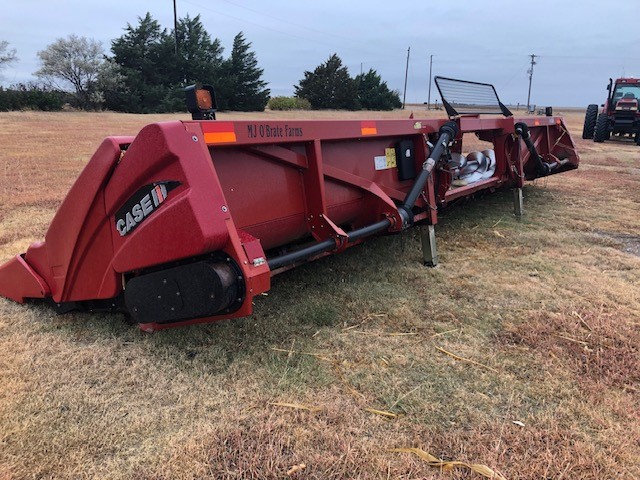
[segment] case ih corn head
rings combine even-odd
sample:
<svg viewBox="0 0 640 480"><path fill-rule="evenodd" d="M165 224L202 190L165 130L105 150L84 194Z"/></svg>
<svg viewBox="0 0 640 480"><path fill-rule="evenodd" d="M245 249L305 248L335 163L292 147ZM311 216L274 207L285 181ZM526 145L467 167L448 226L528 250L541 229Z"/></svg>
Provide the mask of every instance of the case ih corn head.
<svg viewBox="0 0 640 480"><path fill-rule="evenodd" d="M584 139L592 139L596 142L603 142L610 139L612 134L621 137L628 135L635 140L636 144L640 146L640 111L639 107L640 95L640 79L630 78L618 78L613 82L611 78L606 88L609 92L606 102L600 106L603 110L599 110L598 105L592 104L587 107L582 135Z"/></svg>
<svg viewBox="0 0 640 480"><path fill-rule="evenodd" d="M251 315L253 297L269 290L272 276L303 262L343 251L374 235L398 233L414 225L421 228L425 264L436 264L434 227L438 220L438 210L457 199L500 188L514 188L516 211L521 208L524 181L577 168L579 160L574 144L561 118L551 116L514 119L498 99L491 85L437 78L437 84L451 119L346 121L214 121L215 100L210 89L187 89L188 103L195 120L150 124L135 137L110 137L104 140L76 181L52 221L44 241L35 243L0 267L0 294L18 302L38 300L50 303L61 313L73 310L124 312L145 331ZM482 140L493 144L492 149L464 154L463 133L474 133ZM480 117L479 102L491 107L487 112L503 116Z"/></svg>

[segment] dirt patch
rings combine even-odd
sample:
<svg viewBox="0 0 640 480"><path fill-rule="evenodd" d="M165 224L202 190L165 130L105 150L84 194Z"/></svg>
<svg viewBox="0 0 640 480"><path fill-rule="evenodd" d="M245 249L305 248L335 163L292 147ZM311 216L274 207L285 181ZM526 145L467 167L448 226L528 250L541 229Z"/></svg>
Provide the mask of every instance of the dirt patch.
<svg viewBox="0 0 640 480"><path fill-rule="evenodd" d="M596 240L606 245L610 245L622 251L636 256L640 256L640 235L629 234L625 233L607 232L601 231L595 233Z"/></svg>

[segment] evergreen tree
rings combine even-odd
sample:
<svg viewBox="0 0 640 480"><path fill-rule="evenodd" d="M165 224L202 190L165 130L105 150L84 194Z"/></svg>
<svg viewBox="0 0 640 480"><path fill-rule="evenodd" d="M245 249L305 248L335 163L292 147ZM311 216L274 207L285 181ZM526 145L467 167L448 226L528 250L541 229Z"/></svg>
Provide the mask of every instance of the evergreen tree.
<svg viewBox="0 0 640 480"><path fill-rule="evenodd" d="M176 79L177 64L173 40L160 25L148 12L144 18L139 17L139 25L135 27L128 23L124 35L112 42L113 63L117 64L122 80L119 90L104 91L107 108L122 111L138 113L145 113L161 111L163 103L169 94L172 82Z"/></svg>
<svg viewBox="0 0 640 480"><path fill-rule="evenodd" d="M177 67L170 72L170 89L165 100L162 105L164 111L179 111L184 110L184 87L196 83L217 85L221 75L224 61L222 57L223 47L218 39L212 40L210 35L203 26L199 15L193 18L187 17L179 19L177 29L178 49ZM175 39L173 29L168 38ZM175 53L175 46L173 39L172 46Z"/></svg>
<svg viewBox="0 0 640 480"><path fill-rule="evenodd" d="M219 74L223 63L222 53L223 47L218 39L213 40L204 27L198 15L192 19L187 15L184 19L180 19L177 28L179 68L179 76L173 79L173 83L189 85L195 83L212 83Z"/></svg>
<svg viewBox="0 0 640 480"><path fill-rule="evenodd" d="M235 36L230 57L225 62L216 83L220 108L238 111L263 111L268 101L270 94L270 90L265 88L268 83L261 79L264 70L259 68L255 52L250 51L251 43L246 41L242 31Z"/></svg>
<svg viewBox="0 0 640 480"><path fill-rule="evenodd" d="M386 82L382 81L381 76L375 70L371 69L365 74L360 74L354 79L357 86L359 103L362 108L370 110L392 110L395 108L401 108L402 104L398 92L389 90Z"/></svg>
<svg viewBox="0 0 640 480"><path fill-rule="evenodd" d="M255 54L241 32L235 37L230 57L225 60L222 56L223 49L218 39L213 40L202 24L199 16L180 19L177 26L177 56L174 31L168 33L148 12L144 18L140 18L137 26L128 25L123 35L111 43L113 58L109 58L99 82L104 92L103 97L109 109L138 113L145 113L184 110L184 86L195 83L211 83L216 89L219 108L244 111L264 110L270 93L261 77L264 71L258 67Z"/></svg>
<svg viewBox="0 0 640 480"><path fill-rule="evenodd" d="M307 99L311 104L313 109L342 109L355 110L359 109L357 97L357 85L349 75L347 67L343 66L341 59L334 53L326 62L318 66L313 72L305 71L304 77L295 88L295 96Z"/></svg>

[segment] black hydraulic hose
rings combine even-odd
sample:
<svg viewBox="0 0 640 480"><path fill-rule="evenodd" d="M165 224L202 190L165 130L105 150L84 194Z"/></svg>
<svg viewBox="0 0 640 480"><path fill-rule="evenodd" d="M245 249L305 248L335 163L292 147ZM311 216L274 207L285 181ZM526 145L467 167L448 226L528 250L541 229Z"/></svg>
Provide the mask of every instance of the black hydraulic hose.
<svg viewBox="0 0 640 480"><path fill-rule="evenodd" d="M282 255L268 260L270 271L296 262L314 255L333 250L338 246L337 242L334 238L330 238L299 250ZM360 239L385 230L391 225L391 220L387 218L370 225L348 232L347 237L347 242L352 243Z"/></svg>
<svg viewBox="0 0 640 480"><path fill-rule="evenodd" d="M528 127L525 123L519 122L514 125L516 134L522 138L529 151L532 158L533 158L536 165L536 172L539 177L549 175L553 169L552 165L543 162L531 140L531 135Z"/></svg>
<svg viewBox="0 0 640 480"><path fill-rule="evenodd" d="M432 171L436 163L442 155L450 142L454 139L458 132L458 127L455 122L449 121L442 126L439 130L439 137L433 149L430 153L429 158L424 162L423 167L413 185L407 194L403 203L399 208L399 212L402 217L404 228L413 222L413 214L412 210L418 197L423 190L424 186Z"/></svg>
<svg viewBox="0 0 640 480"><path fill-rule="evenodd" d="M386 218L378 222L365 227L348 232L348 242L352 243L360 239L387 229L392 223L390 219Z"/></svg>
<svg viewBox="0 0 640 480"><path fill-rule="evenodd" d="M334 237L320 242L319 242L308 247L276 257L267 260L270 270L274 270L281 267L292 264L305 258L332 250L337 247L337 243Z"/></svg>
<svg viewBox="0 0 640 480"><path fill-rule="evenodd" d="M439 131L440 135L436 144L431 152L429 158L423 163L423 168L411 189L407 194L403 203L398 209L403 221L403 227L410 225L413 221L412 209L436 163L445 150L449 143L458 134L458 128L455 122L449 121L442 126ZM270 270L274 270L315 255L333 250L338 247L337 239L331 238L298 250L276 257L267 260ZM363 238L385 230L393 223L388 217L380 221L347 233L347 242L352 243Z"/></svg>

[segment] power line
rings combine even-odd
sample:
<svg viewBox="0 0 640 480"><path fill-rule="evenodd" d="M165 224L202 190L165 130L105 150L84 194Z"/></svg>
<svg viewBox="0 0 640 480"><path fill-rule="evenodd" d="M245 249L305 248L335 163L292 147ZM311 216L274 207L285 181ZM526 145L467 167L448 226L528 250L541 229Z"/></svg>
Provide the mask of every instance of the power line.
<svg viewBox="0 0 640 480"><path fill-rule="evenodd" d="M318 33L324 36L332 36L344 41L344 40L353 41L350 38L330 32L325 31L314 28L299 22L292 21L266 13L262 11L251 8L240 4L230 0L223 0L224 2L235 6L258 14L271 19L294 26L304 29L306 31L310 31Z"/></svg>
<svg viewBox="0 0 640 480"><path fill-rule="evenodd" d="M600 60L640 60L640 57L626 57L604 56L582 55L544 55L545 58L572 59L577 59Z"/></svg>
<svg viewBox="0 0 640 480"><path fill-rule="evenodd" d="M216 14L242 22L260 27L266 30L270 30L279 33L283 35L305 40L331 47L333 49L335 45L300 35L295 34L288 31L283 31L264 24L252 21L245 18L242 18L218 11L204 5L192 1L182 0L186 3L199 8L203 10L207 10Z"/></svg>
<svg viewBox="0 0 640 480"><path fill-rule="evenodd" d="M305 40L322 45L330 47L335 53L338 47L333 43L294 33L289 30L282 30L273 27L268 24L250 20L245 17L239 17L218 11L209 7L193 1L187 0L182 1L200 9L209 11L219 15L276 32L282 35ZM352 40L349 45L344 42L349 38L325 32L281 19L247 7L244 7L233 2L226 0L228 3L276 20L298 26L306 31L313 31L320 34L324 37L331 36L338 37L341 41L340 49L349 49L370 54L375 51L362 44L354 43ZM377 50L375 53L379 53Z"/></svg>
<svg viewBox="0 0 640 480"><path fill-rule="evenodd" d="M505 81L499 84L501 88L506 88L517 75L521 74L523 70L527 67L529 61L528 61L523 64L522 64L515 70L514 71L513 75L510 77Z"/></svg>

